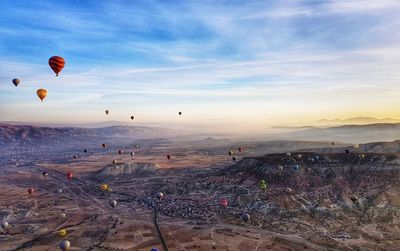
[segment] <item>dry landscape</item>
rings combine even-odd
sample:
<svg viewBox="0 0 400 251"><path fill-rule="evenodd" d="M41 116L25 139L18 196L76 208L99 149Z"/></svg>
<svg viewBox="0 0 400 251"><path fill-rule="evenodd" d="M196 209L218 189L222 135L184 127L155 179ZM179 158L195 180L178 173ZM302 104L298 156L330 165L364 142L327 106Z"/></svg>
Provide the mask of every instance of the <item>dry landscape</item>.
<svg viewBox="0 0 400 251"><path fill-rule="evenodd" d="M400 243L399 216L400 201L398 195L400 190L399 175L398 142L365 144L358 147L343 143L332 146L330 142L278 141L262 142L230 141L208 138L203 140L189 141L147 140L137 147L133 144L110 145L103 149L99 147L76 151L77 158L65 157L65 152L44 160L41 154L38 160L28 155L3 159L0 182L0 217L3 222L8 222L9 226L1 229L0 250L58 250L60 242L64 239L70 240L72 250L149 250L154 247L163 250L163 241L169 250L396 250ZM258 183L262 178L268 185L267 190L260 189ZM245 223L241 218L242 213L248 213L251 219ZM228 202L227 208L220 205L221 198L226 198ZM165 196L160 200L155 196L157 192L162 192ZM61 228L67 231L65 236L58 235ZM110 205L110 199L117 202L116 208ZM101 184L108 184L109 190L103 190ZM70 180L66 176L69 171L74 175ZM35 189L32 194L27 193L29 188ZM231 149L234 155L227 155ZM171 159L165 158L170 153Z"/></svg>

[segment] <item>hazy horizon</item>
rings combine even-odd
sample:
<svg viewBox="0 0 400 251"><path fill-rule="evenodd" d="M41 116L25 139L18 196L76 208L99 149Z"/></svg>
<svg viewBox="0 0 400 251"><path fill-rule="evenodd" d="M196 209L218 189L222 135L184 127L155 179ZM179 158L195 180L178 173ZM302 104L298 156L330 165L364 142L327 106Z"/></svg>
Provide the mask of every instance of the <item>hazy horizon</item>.
<svg viewBox="0 0 400 251"><path fill-rule="evenodd" d="M130 115L136 116L131 125L152 124L185 124L236 128L244 133L260 128L284 125L313 125L320 119L343 119L362 116L367 117L400 119L400 91L398 67L400 63L400 36L394 31L400 29L398 18L400 2L391 0L375 1L316 1L229 2L197 1L172 2L158 1L145 2L105 1L88 2L62 1L55 3L44 1L2 1L0 11L0 117L2 121L66 124L79 124L112 121L130 121ZM59 77L55 77L47 62L52 55L64 56L66 64ZM49 93L43 103L36 96L37 88L46 88ZM22 80L17 88L10 82L14 77ZM109 117L104 114L105 108L111 111Z"/></svg>

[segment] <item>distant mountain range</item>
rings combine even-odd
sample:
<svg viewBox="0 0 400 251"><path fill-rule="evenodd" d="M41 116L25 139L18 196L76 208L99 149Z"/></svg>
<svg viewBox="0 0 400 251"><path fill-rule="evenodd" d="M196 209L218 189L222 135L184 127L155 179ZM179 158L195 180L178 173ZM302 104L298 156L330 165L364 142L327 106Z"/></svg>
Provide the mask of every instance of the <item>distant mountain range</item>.
<svg viewBox="0 0 400 251"><path fill-rule="evenodd" d="M362 143L382 141L392 141L400 139L400 123L373 123L375 124L355 125L348 125L325 127L313 127L309 128L305 127L299 128L293 128L293 130L286 130L283 132L272 133L265 135L265 138L272 139L299 140L326 141L337 141L351 143L351 142Z"/></svg>
<svg viewBox="0 0 400 251"><path fill-rule="evenodd" d="M395 123L400 122L400 120L399 119L387 118L380 119L371 117L352 117L354 118L340 119L334 119L330 120L328 119L324 119L317 121L317 125L335 125L340 124L342 125L355 124L359 125L364 124L383 123Z"/></svg>
<svg viewBox="0 0 400 251"><path fill-rule="evenodd" d="M128 126L112 126L100 128L88 128L66 127L59 128L51 127L41 127L29 125L12 125L1 123L0 126L0 148L32 148L30 147L58 148L64 146L79 146L83 147L98 146L103 143L107 143L108 144L112 142L125 143L132 142L135 140L162 138L166 138L176 135L172 130L154 127Z"/></svg>

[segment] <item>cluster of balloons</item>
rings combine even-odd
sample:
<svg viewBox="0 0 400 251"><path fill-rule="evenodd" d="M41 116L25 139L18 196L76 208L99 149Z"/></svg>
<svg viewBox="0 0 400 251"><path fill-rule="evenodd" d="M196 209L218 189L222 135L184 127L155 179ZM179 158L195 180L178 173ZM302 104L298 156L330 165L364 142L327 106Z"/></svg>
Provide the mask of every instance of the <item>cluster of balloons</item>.
<svg viewBox="0 0 400 251"><path fill-rule="evenodd" d="M65 65L65 61L62 57L58 56L52 56L48 61L48 63L51 68L56 74L57 77L58 75L64 67ZM48 93L46 89L41 88L37 90L37 95L42 102L46 97ZM16 78L15 77L12 81L12 82L16 87L21 83L20 79Z"/></svg>

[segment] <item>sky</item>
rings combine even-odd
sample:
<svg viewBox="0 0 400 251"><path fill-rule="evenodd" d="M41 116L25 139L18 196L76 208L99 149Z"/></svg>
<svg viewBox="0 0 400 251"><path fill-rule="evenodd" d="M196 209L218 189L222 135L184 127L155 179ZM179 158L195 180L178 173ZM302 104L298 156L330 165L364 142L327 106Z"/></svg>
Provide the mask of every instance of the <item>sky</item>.
<svg viewBox="0 0 400 251"><path fill-rule="evenodd" d="M278 0L260 1L246 0L118 1L95 0L81 1L0 0L0 121L44 122L49 123L87 123L111 120L130 121L130 116L135 115L134 123L142 124L177 123L234 126L243 130L278 125L300 125L311 124L320 119L345 118L359 116L400 118L400 0ZM48 58L55 55L62 56L67 62L58 78L48 66ZM48 97L42 103L35 94L40 87L48 90ZM17 88L11 82L14 77L22 80ZM109 117L104 114L105 108L111 111Z"/></svg>

